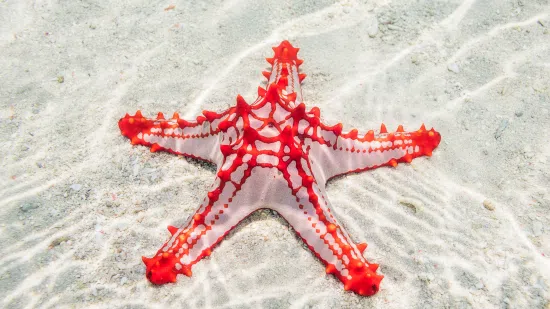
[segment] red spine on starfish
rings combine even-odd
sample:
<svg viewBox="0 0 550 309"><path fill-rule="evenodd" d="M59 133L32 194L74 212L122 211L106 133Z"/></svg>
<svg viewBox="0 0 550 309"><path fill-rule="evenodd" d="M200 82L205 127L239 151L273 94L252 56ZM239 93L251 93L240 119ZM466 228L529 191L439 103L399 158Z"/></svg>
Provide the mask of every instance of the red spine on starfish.
<svg viewBox="0 0 550 309"><path fill-rule="evenodd" d="M148 146L152 152L163 151L209 161L218 165L214 183L198 209L181 228L168 226L171 237L152 258L143 258L148 279L156 285L176 281L177 274L191 276L191 267L205 256L210 255L214 246L234 227L253 212L262 208L272 208L283 216L312 251L326 266L326 273L335 275L344 285L344 289L353 291L361 295L373 295L378 291L382 275L377 274L378 264L368 262L363 255L367 243L354 243L344 228L331 212L325 189L326 180L338 175L372 169L382 166L396 166L401 162L409 162L420 156L430 156L441 140L440 134L433 129L427 130L423 124L418 130L406 132L401 125L390 134L383 123L378 133L371 130L361 134L356 128L344 133L342 124L327 125L322 122L319 109L314 107L307 111L302 97L301 84L306 75L298 72L303 60L297 58L298 49L284 40L278 47L274 47L275 56L266 60L272 65L271 71L263 74L268 80L267 90L259 86L257 99L250 105L239 95L234 106L221 113L205 111L193 121L182 120L177 113L167 120L161 112L154 118L145 118L139 110L134 116L127 115L118 122L122 134L130 139L132 144Z"/></svg>

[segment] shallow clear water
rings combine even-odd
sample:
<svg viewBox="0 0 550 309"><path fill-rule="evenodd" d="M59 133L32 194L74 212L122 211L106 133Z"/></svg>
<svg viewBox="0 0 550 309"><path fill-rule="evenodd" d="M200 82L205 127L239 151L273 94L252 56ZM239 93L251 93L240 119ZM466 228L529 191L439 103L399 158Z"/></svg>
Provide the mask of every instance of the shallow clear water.
<svg viewBox="0 0 550 309"><path fill-rule="evenodd" d="M464 1L441 2L377 1L306 2L294 1L261 3L242 1L188 3L182 2L150 4L147 0L124 3L100 2L8 1L0 4L0 159L0 302L4 308L548 308L549 304L550 252L549 142L550 106L550 9L548 1ZM182 225L198 206L214 177L215 166L130 145L117 128L118 119L139 109L148 115L177 113L191 119L205 109L221 111L234 103L238 92L249 102L255 99L257 86L266 82L261 73L268 65L263 58L272 56L271 48L285 38L299 48L306 77L302 90L307 107L318 106L325 122L365 131L378 128L383 121L391 132L400 124L413 131L423 123L440 131L443 140L434 154L394 168L382 168L331 180L326 188L335 214L356 242L369 243L365 256L378 264L385 277L376 296L363 297L344 291L342 283L329 274L280 215L262 210L240 223L210 255L193 267L193 277L179 277L177 283L154 287L146 280L141 255L152 256L168 236L166 225Z"/></svg>

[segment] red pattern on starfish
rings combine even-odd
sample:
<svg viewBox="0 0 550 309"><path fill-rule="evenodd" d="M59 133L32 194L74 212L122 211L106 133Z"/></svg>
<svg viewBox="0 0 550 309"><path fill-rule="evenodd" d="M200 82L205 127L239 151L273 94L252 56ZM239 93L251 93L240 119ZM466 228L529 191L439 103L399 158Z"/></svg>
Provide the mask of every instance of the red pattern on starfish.
<svg viewBox="0 0 550 309"><path fill-rule="evenodd" d="M326 273L335 275L344 285L344 289L353 291L361 295L372 295L377 292L383 276L376 273L378 265L367 261L363 256L367 244L355 244L331 212L325 189L325 181L338 175L372 169L382 166L396 166L400 162L409 162L419 156L430 155L440 141L440 134L433 129L428 130L423 126L416 131L405 132L400 125L396 131L389 134L383 123L377 135L372 130L360 135L356 129L343 133L341 123L330 127L321 121L319 108L314 107L308 112L302 99L301 84L306 75L298 72L302 60L297 58L298 49L285 40L278 47L274 47L275 57L266 59L272 66L271 72L264 72L269 85L267 90L259 87L257 99L250 105L239 95L235 106L221 113L205 111L193 121L182 120L176 112L171 119L165 119L161 112L156 118L144 118L139 110L134 116L127 115L118 122L122 134L130 139L132 144L148 146L152 152L161 151L206 160L217 164L217 174L214 184L199 208L181 228L168 226L171 237L152 258L143 257L147 277L154 285L175 282L177 274L191 275L191 267L205 256L209 256L213 247L235 226L254 211L263 208L272 208L284 217L313 252L326 266Z"/></svg>

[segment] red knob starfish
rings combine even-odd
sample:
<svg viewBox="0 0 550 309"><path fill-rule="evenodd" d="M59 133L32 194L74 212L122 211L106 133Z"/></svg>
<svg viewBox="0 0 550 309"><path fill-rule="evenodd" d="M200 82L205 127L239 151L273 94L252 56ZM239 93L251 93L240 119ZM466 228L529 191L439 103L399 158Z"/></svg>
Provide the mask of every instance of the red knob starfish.
<svg viewBox="0 0 550 309"><path fill-rule="evenodd" d="M143 257L148 279L155 284L175 282L177 273L191 276L191 266L210 254L212 249L234 227L253 212L262 208L272 208L284 217L319 259L326 264L326 272L333 274L344 283L344 288L362 295L374 295L379 289L379 284L383 277L376 273L378 265L369 262L362 256L367 244L355 244L331 212L325 190L325 182L336 175L372 169L382 166L395 166L400 162L408 162L417 157L430 154L440 141L440 134L432 129L427 131L423 124L419 130L406 133L400 125L396 132L388 133L383 123L378 134L371 131L360 135L356 129L343 134L341 123L330 127L321 121L319 108L314 107L307 112L301 93L301 83L305 76L298 71L303 61L297 58L298 49L285 40L278 47L274 47L275 56L266 60L273 66L271 72L262 72L268 80L268 89L259 88L257 99L250 105L239 95L235 106L221 113L205 111L193 121L181 120L176 112L171 119L165 119L161 112L156 118L144 118L139 110L134 116L127 115L119 121L120 130L132 143L151 147L152 153L161 150L180 155L207 160L217 164L217 178L200 207L184 226L180 228L168 226L171 236L152 259Z"/></svg>

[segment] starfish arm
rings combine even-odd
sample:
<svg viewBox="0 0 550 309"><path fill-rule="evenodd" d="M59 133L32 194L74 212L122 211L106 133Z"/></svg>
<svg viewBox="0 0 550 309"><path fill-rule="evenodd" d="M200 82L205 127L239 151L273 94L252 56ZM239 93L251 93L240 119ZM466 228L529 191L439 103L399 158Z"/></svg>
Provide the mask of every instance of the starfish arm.
<svg viewBox="0 0 550 309"><path fill-rule="evenodd" d="M240 222L257 209L264 208L265 196L272 196L267 192L274 192L281 191L271 182L265 182L267 178L278 174L273 171L256 165L255 160L250 160L252 155L239 156L233 154L223 158L223 162L219 166L216 179L203 203L182 228L167 227L173 236L162 246L153 258L143 258L146 267L148 279L153 283L160 284L175 282L177 274L191 275L191 267L204 257L210 255L212 248L219 242ZM259 169L253 173L254 168Z"/></svg>
<svg viewBox="0 0 550 309"><path fill-rule="evenodd" d="M194 121L187 121L179 118L177 113L170 119L165 119L161 112L156 118L144 118L139 110L134 116L127 115L119 120L119 125L122 135L130 139L132 144L137 145L142 145L150 147L151 152L164 151L193 158L201 159L215 163L219 163L222 157L220 150L218 135L220 131L218 125L224 114L217 114L213 112L205 111L202 113L206 116L200 116Z"/></svg>
<svg viewBox="0 0 550 309"><path fill-rule="evenodd" d="M288 187L292 190L292 194L281 194L281 200L272 207L285 218L316 256L326 264L326 273L333 274L344 283L345 290L351 290L361 295L373 295L378 291L380 282L384 276L376 274L377 264L370 263L362 256L367 244L356 244L352 241L344 228L337 220L331 212L324 188L324 183L317 183L313 175L311 165L305 160L291 162L283 174L288 183Z"/></svg>
<svg viewBox="0 0 550 309"><path fill-rule="evenodd" d="M326 180L339 175L367 170L385 166L396 166L400 161L409 163L414 159L421 156L431 156L432 152L438 145L441 139L440 134L433 129L427 131L423 124L417 131L405 132L400 125L396 132L388 133L383 123L380 132L376 135L372 130L360 137L356 129L343 133L333 127L320 126L318 133L307 137L308 144L312 150L313 156L322 167Z"/></svg>
<svg viewBox="0 0 550 309"><path fill-rule="evenodd" d="M218 243L240 222L256 210L255 203L249 196L242 194L236 196L240 189L240 183L230 181L224 182L217 177L216 182L199 208L181 228L169 226L171 237L158 251L152 258L142 257L146 267L146 273L148 280L155 284L161 284L175 282L178 274L183 274L191 277L191 267L203 258L210 255L214 246ZM246 176L242 178L244 183Z"/></svg>

